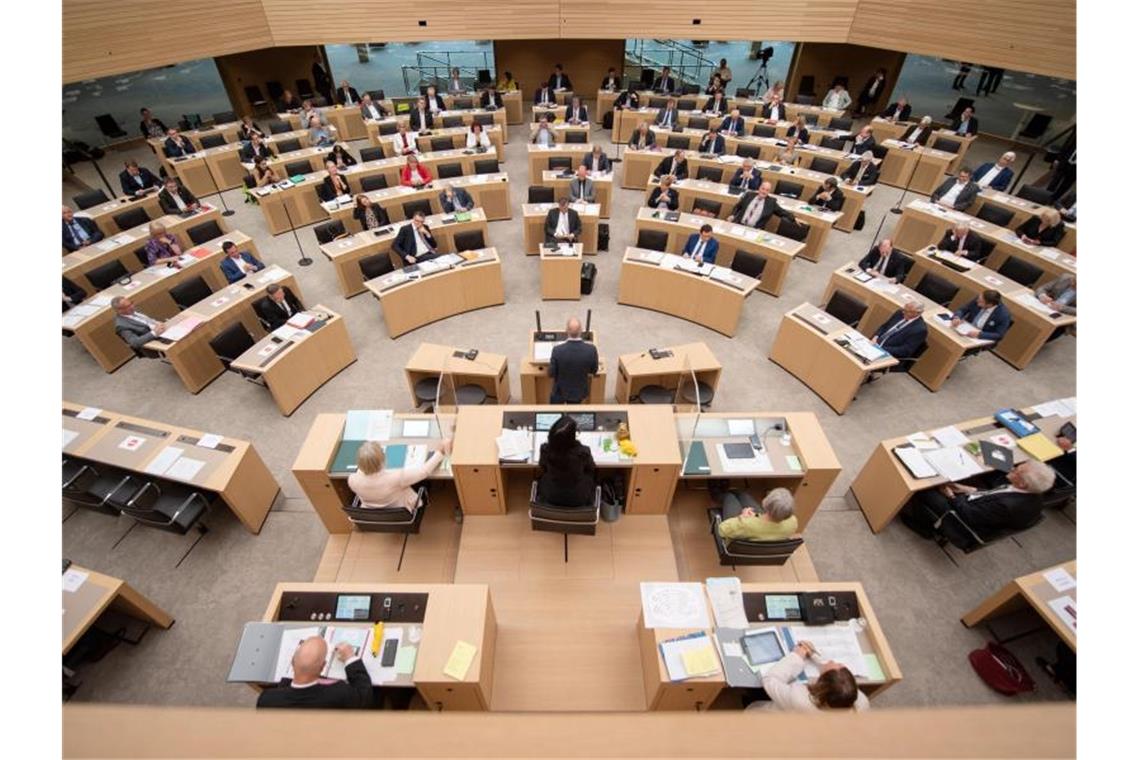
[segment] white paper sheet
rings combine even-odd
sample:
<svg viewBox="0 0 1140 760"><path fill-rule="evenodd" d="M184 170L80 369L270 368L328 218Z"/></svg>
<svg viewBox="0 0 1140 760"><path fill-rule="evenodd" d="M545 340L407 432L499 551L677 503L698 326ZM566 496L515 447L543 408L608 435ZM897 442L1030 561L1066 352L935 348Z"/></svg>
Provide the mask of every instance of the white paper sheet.
<svg viewBox="0 0 1140 760"><path fill-rule="evenodd" d="M969 438L962 433L959 429L953 426L948 426L932 431L931 436L944 447L949 447L960 446L969 443Z"/></svg>
<svg viewBox="0 0 1140 760"><path fill-rule="evenodd" d="M748 625L743 602L743 595L740 580L736 577L706 578L706 590L712 606L717 627L746 629Z"/></svg>
<svg viewBox="0 0 1140 760"><path fill-rule="evenodd" d="M78 590L89 577L89 573L72 568L70 568L63 573L62 580L63 591L72 593Z"/></svg>
<svg viewBox="0 0 1140 760"><path fill-rule="evenodd" d="M864 655L859 645L855 631L847 626L837 624L828 626L789 626L788 629L795 645L804 640L811 642L823 661L833 660L844 665L857 677L869 677L869 672ZM819 668L813 658L806 661L804 671L808 678L813 680L819 676Z"/></svg>
<svg viewBox="0 0 1140 760"><path fill-rule="evenodd" d="M681 681L690 677L685 668L683 658L684 652L710 647L716 648L712 639L707 635L702 633L702 635L675 641L663 642L660 647L661 655L665 662L668 675L671 681Z"/></svg>
<svg viewBox="0 0 1140 760"><path fill-rule="evenodd" d="M1048 605L1061 621L1068 627L1071 632L1076 633L1076 601L1071 597L1067 595L1050 601L1049 600Z"/></svg>
<svg viewBox="0 0 1140 760"><path fill-rule="evenodd" d="M652 629L659 628L710 628L710 623L702 583L669 583L641 582L640 587L645 626Z"/></svg>
<svg viewBox="0 0 1140 760"><path fill-rule="evenodd" d="M729 419L727 422L729 435L734 436L750 436L756 434L754 419Z"/></svg>
<svg viewBox="0 0 1140 760"><path fill-rule="evenodd" d="M902 461L914 478L921 479L937 476L938 472L926 459L923 455L922 451L914 447L900 446L893 450L895 455Z"/></svg>
<svg viewBox="0 0 1140 760"><path fill-rule="evenodd" d="M78 432L63 428L62 433L62 447L65 447L75 439L79 434Z"/></svg>
<svg viewBox="0 0 1140 760"><path fill-rule="evenodd" d="M180 447L169 446L165 448L149 462L145 469L146 474L161 475L167 472L174 463L183 455L185 450Z"/></svg>
<svg viewBox="0 0 1140 760"><path fill-rule="evenodd" d="M951 447L924 451L923 455L928 463L937 470L939 474L950 481L957 482L985 471L972 456L967 455L961 447Z"/></svg>
<svg viewBox="0 0 1140 760"><path fill-rule="evenodd" d="M135 451L142 447L146 443L146 439L139 436L134 436L128 435L122 440L118 446L118 448L130 451Z"/></svg>
<svg viewBox="0 0 1140 760"><path fill-rule="evenodd" d="M534 361L539 362L549 362L553 348L559 343L551 342L536 342L534 345Z"/></svg>
<svg viewBox="0 0 1140 760"><path fill-rule="evenodd" d="M100 408L86 407L76 414L77 419L86 420L94 420L102 411Z"/></svg>
<svg viewBox="0 0 1140 760"><path fill-rule="evenodd" d="M223 436L215 434L204 434L199 440L197 444L200 447L211 449L216 449L217 445L222 442Z"/></svg>
<svg viewBox="0 0 1140 760"><path fill-rule="evenodd" d="M205 465L205 461L186 457L181 457L170 466L165 475L173 479L188 481L192 481L197 474Z"/></svg>
<svg viewBox="0 0 1140 760"><path fill-rule="evenodd" d="M1076 579L1063 567L1058 567L1043 573L1044 577L1057 592L1062 592L1067 591L1076 587Z"/></svg>
<svg viewBox="0 0 1140 760"><path fill-rule="evenodd" d="M403 426L402 435L409 438L416 437L427 437L430 432L430 420L403 420Z"/></svg>
<svg viewBox="0 0 1140 760"><path fill-rule="evenodd" d="M305 640L311 637L320 635L320 628L316 627L304 627L306 628L286 629L282 634L274 676L274 681L278 682L283 678L291 678L293 674L292 665L292 658L298 646Z"/></svg>

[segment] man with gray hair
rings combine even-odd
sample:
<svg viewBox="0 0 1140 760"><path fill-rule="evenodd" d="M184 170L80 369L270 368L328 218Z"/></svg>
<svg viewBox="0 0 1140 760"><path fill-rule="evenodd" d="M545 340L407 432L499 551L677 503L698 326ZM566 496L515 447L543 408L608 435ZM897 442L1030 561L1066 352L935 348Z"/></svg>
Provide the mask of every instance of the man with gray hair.
<svg viewBox="0 0 1140 760"><path fill-rule="evenodd" d="M748 492L738 490L718 492L710 490L719 506L722 518L718 530L720 536L728 540L737 539L764 541L785 539L795 533L798 527L794 498L787 488L775 488L766 495L760 505Z"/></svg>
<svg viewBox="0 0 1140 760"><path fill-rule="evenodd" d="M1014 177L1012 165L1016 158L1016 154L1012 151L1006 151L996 163L988 162L981 165L972 176L973 181L981 188L989 188L999 191L1004 191L1008 188Z"/></svg>
<svg viewBox="0 0 1140 760"><path fill-rule="evenodd" d="M914 359L927 339L927 326L922 318L924 303L916 300L906 301L901 309L896 311L874 334L872 339L874 343L894 357L900 359Z"/></svg>
<svg viewBox="0 0 1140 760"><path fill-rule="evenodd" d="M146 343L163 334L166 326L164 322L154 319L134 309L134 303L126 296L117 296L111 299L111 307L116 313L114 320L115 333L137 353Z"/></svg>

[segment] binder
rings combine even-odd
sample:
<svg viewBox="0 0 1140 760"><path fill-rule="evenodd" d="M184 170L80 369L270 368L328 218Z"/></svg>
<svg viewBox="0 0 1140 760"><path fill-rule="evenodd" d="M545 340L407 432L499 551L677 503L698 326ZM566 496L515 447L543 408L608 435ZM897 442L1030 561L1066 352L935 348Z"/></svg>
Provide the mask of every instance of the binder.
<svg viewBox="0 0 1140 760"><path fill-rule="evenodd" d="M693 441L690 445L689 451L685 461L684 470L684 474L691 475L707 474L711 472L705 447L703 441Z"/></svg>

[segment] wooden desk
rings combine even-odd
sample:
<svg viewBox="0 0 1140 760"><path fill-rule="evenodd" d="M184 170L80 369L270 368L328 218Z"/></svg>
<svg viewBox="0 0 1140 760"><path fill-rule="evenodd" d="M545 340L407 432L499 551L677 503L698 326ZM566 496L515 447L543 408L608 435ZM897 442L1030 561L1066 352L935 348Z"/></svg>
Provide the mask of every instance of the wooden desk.
<svg viewBox="0 0 1140 760"><path fill-rule="evenodd" d="M586 143L590 143L590 132L593 129L589 123L583 124L570 124L560 120L550 125L556 142L560 144L564 144L568 142L568 135L573 134L581 137L570 144L577 142ZM538 125L532 125L528 139L534 138L533 137Z"/></svg>
<svg viewBox="0 0 1140 760"><path fill-rule="evenodd" d="M428 201L433 215L443 215L440 199L444 184L465 189L471 196L476 207L482 210L487 220L503 220L511 218L510 188L507 173L468 175L434 182L428 187L417 189L397 185L366 193L374 205L378 204L386 211L390 220L397 221L408 219L404 210L405 204L422 200ZM321 205L332 220L340 221L348 231L355 233L363 229L359 221L353 216L355 209L355 197L350 197L347 202L333 201L326 202Z"/></svg>
<svg viewBox="0 0 1140 760"><path fill-rule="evenodd" d="M253 303L265 296L267 286L275 282L290 289L299 299L304 300L298 284L292 274L274 264L218 291L167 321L167 330L188 319L198 319L203 321L187 335L173 343L161 336L147 343L144 348L158 353L172 366L187 389L196 394L225 371L225 367L209 345L209 341L237 321L241 322L257 341L264 336L265 331L253 308Z"/></svg>
<svg viewBox="0 0 1140 760"><path fill-rule="evenodd" d="M537 359L535 351L535 334L531 331L527 354L519 361L522 404L540 404L548 402L553 388L553 379L548 376L549 360ZM598 331L594 329L592 342L598 349L598 373L590 377L590 387L588 399L584 403L595 405L602 404L605 399L606 367L603 353L598 340Z"/></svg>
<svg viewBox="0 0 1140 760"><path fill-rule="evenodd" d="M689 213L681 213L675 223L667 220L664 213L652 208L642 207L638 209L635 232L645 229L665 232L669 236L665 251L680 255L690 234L698 233L700 227L707 223L711 225L719 245L716 261L717 266L730 267L737 252L741 251L761 255L766 261L758 289L775 297L781 293L792 261L805 247L804 243L781 237L769 232ZM768 226L774 226L774 216Z"/></svg>
<svg viewBox="0 0 1140 760"><path fill-rule="evenodd" d="M319 413L314 420L291 467L292 473L330 535L353 533L353 525L342 509L351 504L354 496L347 484L348 472L332 471L336 456L342 442L347 414L343 413ZM411 414L399 413L394 415L391 438L383 443L433 445L442 438L452 436L455 425L455 416L446 414ZM404 438L402 425L406 421L429 421L428 437ZM452 468L446 462L428 478L434 481L451 481Z"/></svg>
<svg viewBox="0 0 1140 760"><path fill-rule="evenodd" d="M931 391L938 391L962 358L991 346L992 342L963 336L950 326L950 322L936 316L951 314L948 310L904 285L887 283L879 277L865 284L855 278L860 272L852 261L834 270L820 303L826 304L835 290L841 290L869 305L856 328L866 337L872 337L882 324L908 301L917 301L924 304L923 318L928 328L927 347L908 372Z"/></svg>
<svg viewBox="0 0 1140 760"><path fill-rule="evenodd" d="M1052 570L1065 569L1075 580L1077 573L1076 561L1072 560L1057 566L1016 578L1008 583L961 618L962 623L970 628L997 617L1028 607L1032 608L1073 652L1077 651L1076 633L1065 623L1048 604L1053 601L1067 596L1076 601L1077 591L1076 587L1063 591L1057 591L1044 576Z"/></svg>
<svg viewBox="0 0 1140 760"><path fill-rule="evenodd" d="M480 108L448 110L438 112L433 115L433 124L440 128L450 128L445 124L445 120L461 119L463 127L468 129L475 120L476 116L483 115L491 115L494 121L494 125L500 128L504 142L508 140L507 117L505 109L490 111ZM410 124L410 114L398 114L395 118L401 123ZM435 132L436 126L430 131Z"/></svg>
<svg viewBox="0 0 1140 760"><path fill-rule="evenodd" d="M958 171L968 150L976 139L976 135L960 135L950 129L942 128L933 131L928 144L932 145L940 139L958 144L955 153L955 157L948 166L947 173L954 174Z"/></svg>
<svg viewBox="0 0 1140 760"><path fill-rule="evenodd" d="M595 97L594 122L598 124L602 123L606 113L614 110L614 104L619 96L623 93L621 90L612 91L599 89ZM615 121L617 116L615 112Z"/></svg>
<svg viewBox="0 0 1140 760"><path fill-rule="evenodd" d="M63 430L78 434L62 448L66 458L92 463L98 470L104 465L135 473L140 479L168 480L216 494L252 534L259 532L279 490L279 486L251 443L226 437L214 448L202 447L199 442L206 433L198 431L100 410L93 421L80 419L76 416L86 408L82 405L64 401L62 405ZM190 458L204 461L203 467L189 480L163 475L159 477L148 472L147 467L158 454L170 446L182 447ZM124 448L121 444L130 437L142 440L133 448Z"/></svg>
<svg viewBox="0 0 1140 760"><path fill-rule="evenodd" d="M364 283L364 287L376 297L390 338L395 338L419 327L448 317L482 308L503 304L505 300L500 259L494 247L464 253L477 257L453 268L404 282L402 268Z"/></svg>
<svg viewBox="0 0 1140 760"><path fill-rule="evenodd" d="M701 629L648 629L641 614L637 626L648 710L706 710L727 685L723 670L716 675L675 682L671 681L658 646L664 641L695 632ZM902 680L902 674L861 583L855 582L782 583L778 582L742 583L743 594L793 594L817 592L854 592L861 616L866 622L866 627L856 635L863 653L876 656L883 674L883 680L857 679L858 688L871 698ZM774 622L749 620L749 628L804 626L800 621L784 621ZM713 628L704 630L714 641L712 645L719 652ZM710 603L709 618L714 621Z"/></svg>
<svg viewBox="0 0 1140 760"><path fill-rule="evenodd" d="M631 398L637 396L642 387L649 385L658 385L670 389L691 386L691 377L711 388L714 394L718 386L722 368L721 364L705 343L698 342L666 347L658 350L671 352L672 356L655 359L646 351L619 356L615 395L617 403L628 404Z"/></svg>
<svg viewBox="0 0 1140 760"><path fill-rule="evenodd" d="M878 533L890 522L915 493L947 483L946 479L940 476L918 479L913 478L908 469L891 453L896 446L910 443L904 435L882 441L876 446L861 470L852 482L851 489L872 531ZM993 415L960 422L953 425L972 440L985 440L1007 429L995 422ZM1066 421L1075 421L1075 417L1052 416L1043 418L1029 406L1020 412L1048 435L1055 435ZM1015 463L1025 462L1028 457L1018 446L1013 449ZM974 459L985 471L992 471L980 456Z"/></svg>
<svg viewBox="0 0 1140 760"><path fill-rule="evenodd" d="M964 223L975 233L994 246L986 261L986 266L996 271L1011 256L1022 259L1042 269L1042 276L1033 287L1066 274L1076 275L1077 259L1059 249L1025 244L1010 230L940 206L925 199L916 198L906 205L891 236L896 247L907 252L914 252L938 243L946 231L958 223Z"/></svg>
<svg viewBox="0 0 1140 760"><path fill-rule="evenodd" d="M917 122L913 121L891 121L882 117L876 116L871 121L872 133L877 143L881 143L886 140L890 139L901 140L913 127L917 126Z"/></svg>
<svg viewBox="0 0 1140 760"><path fill-rule="evenodd" d="M924 147L905 148L899 140L887 140L880 144L888 149L886 157L881 161L879 182L899 188L909 187L915 193L928 195L933 193L944 180L958 154L946 152Z"/></svg>
<svg viewBox="0 0 1140 760"><path fill-rule="evenodd" d="M611 201L613 192L614 171L601 173L591 172L589 176L594 185L595 195L595 201L600 207L600 217L606 219L610 218ZM569 197L569 187L574 178L563 176L559 170L544 170L542 174L542 186L555 188L555 199L564 196Z"/></svg>
<svg viewBox="0 0 1140 760"><path fill-rule="evenodd" d="M543 203L535 204L527 203L523 205L524 229L524 250L527 255L538 255L540 246L545 242L545 221L548 210L557 208L557 203ZM577 211L580 218L581 229L578 241L582 246L584 254L592 255L598 253L598 228L601 208L599 204L572 203L569 207Z"/></svg>
<svg viewBox="0 0 1140 760"><path fill-rule="evenodd" d="M175 619L123 580L72 564L68 571L86 573L87 577L79 587L73 591L62 590L63 618L62 656L66 656L74 645L106 610L110 609L127 615L148 624L167 629L174 625Z"/></svg>
<svg viewBox="0 0 1140 760"><path fill-rule="evenodd" d="M563 143L550 147L529 143L527 147L529 171L529 180L531 185L538 185L542 184L544 172L550 169L549 162L550 158L569 158L571 170L575 170L594 149L591 143Z"/></svg>
<svg viewBox="0 0 1140 760"><path fill-rule="evenodd" d="M499 93L502 100L508 124L521 124L524 120L524 113L522 93L521 89L512 91Z"/></svg>
<svg viewBox="0 0 1140 760"><path fill-rule="evenodd" d="M349 298L365 291L364 277L359 265L360 259L379 253L389 253L394 267L402 268L404 263L390 250L401 226L411 223L405 220L391 223L386 234L376 235L374 231L362 231L320 246L320 251L334 266L342 295ZM454 217L450 214L435 214L426 218L425 223L431 230L441 251L447 252L455 249L454 237L459 233L478 230L482 232L485 241L489 239L486 216L481 208L474 208L471 213L471 219L465 222L444 223L444 219Z"/></svg>
<svg viewBox="0 0 1140 760"><path fill-rule="evenodd" d="M440 152L433 149L432 140L439 138L449 138L452 148L466 150L466 137L469 130L469 126L461 126L434 129L422 136L418 133L409 131L418 149L423 153ZM398 121L395 117L378 122L370 120L367 124L369 141L372 146L382 147L386 157L398 157L392 140L399 132L394 128ZM494 125L484 127L484 131L495 150L494 157L501 162L504 157L504 145L507 133L504 127ZM474 154L481 159L492 157L490 153Z"/></svg>
<svg viewBox="0 0 1140 760"><path fill-rule="evenodd" d="M140 197L130 196L121 196L104 203L82 210L75 211L74 216L78 218L84 217L93 221L106 238L112 238L121 232L114 220L114 216L139 208L143 208L150 219L161 217L163 213L157 199L158 191L156 190Z"/></svg>
<svg viewBox="0 0 1140 760"><path fill-rule="evenodd" d="M676 259L660 252L631 246L627 248L623 258L619 282L618 303L646 308L665 313L697 323L731 337L736 333L745 299L760 286L760 281L742 274L721 268L717 274L731 280L731 284L702 274L691 273L675 268Z"/></svg>
<svg viewBox="0 0 1140 760"><path fill-rule="evenodd" d="M181 267L176 269L162 264L136 272L125 286L117 283L85 300L82 304L63 314L63 330L65 334L74 335L106 372L112 372L135 356L134 351L115 333L114 322L115 312L109 305L115 296L129 296L139 311L155 319L164 320L175 316L180 309L170 296L170 291L174 286L200 276L215 291L226 287L226 280L219 267L223 257L222 246L226 241L233 241L244 251L261 260L257 247L249 237L240 232L229 232L223 236L191 249L202 253L201 257L188 253L183 255ZM95 309L92 313L80 316L74 312Z"/></svg>
<svg viewBox="0 0 1140 760"><path fill-rule="evenodd" d="M1050 316L1053 312L1042 304L1033 291L982 265L974 265L968 271L960 272L945 263L945 259L937 256L935 246L916 252L913 266L905 280L907 287L915 288L925 273L932 272L959 287L958 295L950 302L950 310L956 310L977 297L982 291L991 289L999 292L1013 319L1013 323L1007 333L994 347L994 353L1018 369L1024 369L1056 331L1076 324L1076 316L1060 314L1055 318ZM958 261L957 265L964 266L970 262Z"/></svg>
<svg viewBox="0 0 1140 760"><path fill-rule="evenodd" d="M349 594L403 593L426 593L428 597L412 680L417 690L433 711L488 711L491 704L497 625L488 586L477 584L388 584L366 583L278 583L263 618L266 623L282 620L284 599L307 592ZM457 641L464 641L476 647L477 653L463 679L457 680L445 674L444 670Z"/></svg>
<svg viewBox="0 0 1140 760"><path fill-rule="evenodd" d="M582 243L575 243L563 252L562 245L553 250L544 246L540 246L540 278L541 296L543 300L580 300L581 295Z"/></svg>
<svg viewBox="0 0 1140 760"><path fill-rule="evenodd" d="M980 191L974 202L967 211L970 215L975 217L984 205L996 206L1013 214L1011 220L1005 225L1006 229L1014 230L1031 218L1038 216L1046 207L1007 193L987 188ZM1072 254L1076 245L1077 227L1075 223L1064 222L1065 231L1063 237L1056 247L1065 253Z"/></svg>
<svg viewBox="0 0 1140 760"><path fill-rule="evenodd" d="M231 363L231 368L258 375L268 388L282 415L289 416L310 396L326 382L357 360L343 317L320 305L315 305L304 312L325 324L314 332L287 327L293 336L286 338L271 334L264 337Z"/></svg>
<svg viewBox="0 0 1140 760"><path fill-rule="evenodd" d="M414 409L421 403L416 396L415 387L421 380L440 377L444 373L450 375L456 388L466 385L478 385L488 394L487 403L504 405L510 402L507 356L482 351L473 359L466 359L466 350L432 343L421 343L405 365L404 369Z"/></svg>

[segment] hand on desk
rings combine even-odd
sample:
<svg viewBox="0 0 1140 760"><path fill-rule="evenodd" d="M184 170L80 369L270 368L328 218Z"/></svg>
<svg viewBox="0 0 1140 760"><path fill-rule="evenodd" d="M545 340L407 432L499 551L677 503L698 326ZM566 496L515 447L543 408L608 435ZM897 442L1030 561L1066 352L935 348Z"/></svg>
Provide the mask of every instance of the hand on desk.
<svg viewBox="0 0 1140 760"><path fill-rule="evenodd" d="M793 651L805 659L807 659L817 654L817 651L811 642L805 640L798 643Z"/></svg>
<svg viewBox="0 0 1140 760"><path fill-rule="evenodd" d="M154 327L153 331L156 336L162 335L165 330L167 326L165 322L160 322Z"/></svg>
<svg viewBox="0 0 1140 760"><path fill-rule="evenodd" d="M453 443L453 438L446 438L437 442L435 446L436 450L446 456L451 454Z"/></svg>
<svg viewBox="0 0 1140 760"><path fill-rule="evenodd" d="M346 642L342 642L336 647L335 652L336 656L341 662L345 662L350 658L354 656L355 652L352 646Z"/></svg>

